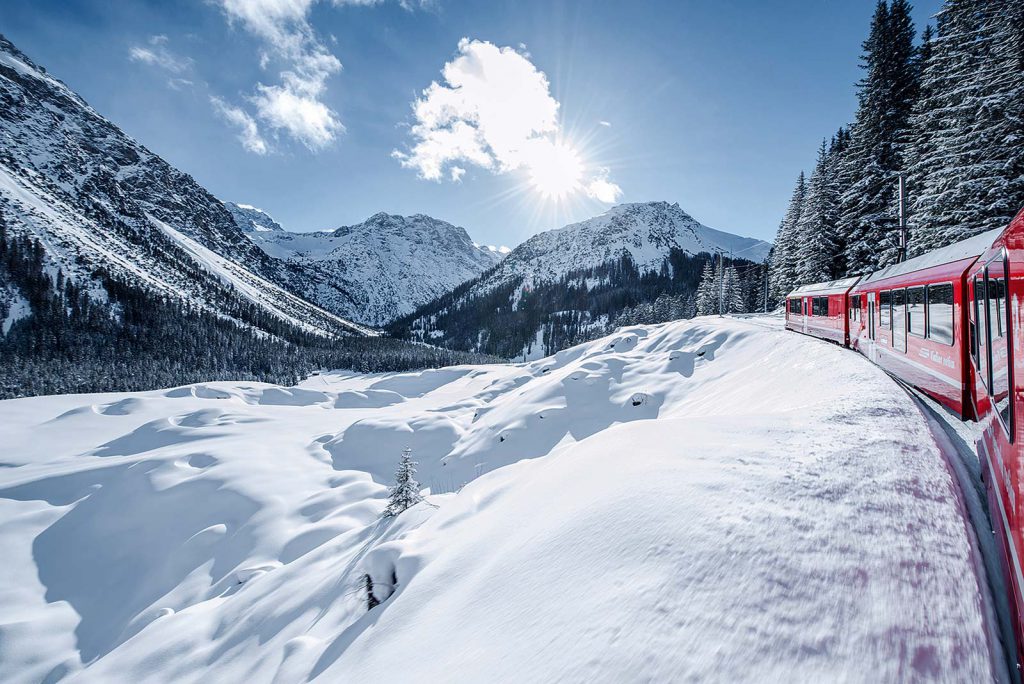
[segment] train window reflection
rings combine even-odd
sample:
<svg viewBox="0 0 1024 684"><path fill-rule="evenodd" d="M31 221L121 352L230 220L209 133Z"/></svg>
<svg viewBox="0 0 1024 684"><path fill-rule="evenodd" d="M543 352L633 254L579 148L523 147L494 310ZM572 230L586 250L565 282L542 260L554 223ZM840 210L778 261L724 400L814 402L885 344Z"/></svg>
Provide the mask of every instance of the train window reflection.
<svg viewBox="0 0 1024 684"><path fill-rule="evenodd" d="M953 287L952 283L929 285L927 298L928 316L928 337L938 343L953 344L953 323L954 319L953 306Z"/></svg>
<svg viewBox="0 0 1024 684"><path fill-rule="evenodd" d="M890 309L891 299L891 295L890 291L883 291L879 293L879 305L880 325L884 327L891 327L891 313Z"/></svg>
<svg viewBox="0 0 1024 684"><path fill-rule="evenodd" d="M921 337L925 336L925 291L923 287L907 288L907 329L910 334Z"/></svg>

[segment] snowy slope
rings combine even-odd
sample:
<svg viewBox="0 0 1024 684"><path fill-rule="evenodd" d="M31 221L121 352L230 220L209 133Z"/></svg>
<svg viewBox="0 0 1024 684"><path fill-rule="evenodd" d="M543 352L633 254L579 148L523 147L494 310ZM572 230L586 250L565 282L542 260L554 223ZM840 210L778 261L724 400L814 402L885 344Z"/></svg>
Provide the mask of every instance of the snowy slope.
<svg viewBox="0 0 1024 684"><path fill-rule="evenodd" d="M225 302L238 295L204 284L193 272L197 267L209 270L209 261L194 259L194 250L182 249L178 235L217 255L244 279L265 291L244 298L296 327L321 332L362 332L359 327L284 290L288 266L267 256L246 237L224 205L189 177L135 141L0 36L0 208L12 235L29 234L44 244L48 266L103 297L96 273L101 268L135 286L158 291L225 316L238 301ZM223 269L212 269L211 276L223 280Z"/></svg>
<svg viewBox="0 0 1024 684"><path fill-rule="evenodd" d="M989 681L996 675L986 634L987 587L979 580L951 480L924 420L908 396L857 354L781 330L778 319L696 321L633 328L526 365L459 367L399 375L324 374L291 389L254 383L219 383L144 393L47 397L0 402L0 555L0 670L11 683L52 680L160 682L437 681ZM430 499L390 523L378 521L392 472L404 447L411 447ZM367 613L363 574L370 573L382 604Z"/></svg>
<svg viewBox="0 0 1024 684"><path fill-rule="evenodd" d="M548 281L557 279L570 271L593 267L628 254L641 271L658 269L673 247L689 254L722 251L731 256L755 262L763 261L771 247L769 243L712 229L698 222L677 205L664 202L648 202L617 205L599 216L554 230L539 233L511 251L500 267L478 286L483 290L519 277L527 281Z"/></svg>
<svg viewBox="0 0 1024 684"><path fill-rule="evenodd" d="M337 314L372 325L381 325L411 312L421 305L452 290L456 286L479 275L499 262L504 255L502 250L475 245L464 229L425 215L401 216L378 213L362 223L329 231L302 233L286 232L264 212L245 205L234 205L233 214L245 224L249 237L270 256L286 261L293 269L292 289Z"/></svg>

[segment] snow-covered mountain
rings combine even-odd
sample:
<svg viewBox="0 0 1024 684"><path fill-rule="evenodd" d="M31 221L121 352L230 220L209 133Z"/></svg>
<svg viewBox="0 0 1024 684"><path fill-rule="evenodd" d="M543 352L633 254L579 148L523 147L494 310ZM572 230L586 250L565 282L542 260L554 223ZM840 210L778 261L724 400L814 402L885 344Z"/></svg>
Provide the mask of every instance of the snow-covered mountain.
<svg viewBox="0 0 1024 684"><path fill-rule="evenodd" d="M378 213L361 223L327 231L296 233L286 231L264 212L251 206L228 203L228 207L250 238L270 256L285 261L291 270L290 287L312 301L340 315L370 325L380 325L410 313L420 306L479 275L499 262L505 254L502 250L475 245L464 229L426 215L402 216Z"/></svg>
<svg viewBox="0 0 1024 684"><path fill-rule="evenodd" d="M763 271L758 264L765 259L772 245L763 241L715 230L698 222L674 203L650 202L617 205L599 216L535 235L511 251L495 268L424 306L390 327L398 335L466 351L483 351L508 358L536 358L614 328L617 320L630 306L651 305L660 299L656 321L693 315L693 295L703 268L713 253L721 251L727 259L754 262L745 264L744 298L754 300L753 291L761 292Z"/></svg>
<svg viewBox="0 0 1024 684"><path fill-rule="evenodd" d="M282 287L289 280L288 266L268 256L248 239L224 205L187 174L176 169L104 118L62 82L56 80L0 35L0 207L11 235L32 235L43 245L49 269L104 297L96 275L100 270L131 285L184 301L219 315L236 318L239 308L255 306L258 311L304 330L321 333L343 332L363 334L371 332L305 300Z"/></svg>
<svg viewBox="0 0 1024 684"><path fill-rule="evenodd" d="M535 282L555 280L571 271L593 267L629 255L640 271L657 270L673 248L692 255L702 252L713 253L720 250L729 256L755 262L762 262L771 248L771 244L757 239L739 236L710 228L695 220L676 203L656 202L619 204L599 216L535 235L511 251L500 267L480 285L485 288L519 277Z"/></svg>
<svg viewBox="0 0 1024 684"><path fill-rule="evenodd" d="M991 591L941 449L912 398L877 368L846 350L782 330L781 319L702 319L632 328L529 364L466 366L391 375L323 374L292 388L251 382L204 383L150 392L39 397L0 402L0 635L0 671L5 684L49 682L579 682L1008 682L993 617ZM427 500L392 519L380 520L401 452L410 447ZM368 609L367 574L377 606Z"/></svg>
<svg viewBox="0 0 1024 684"><path fill-rule="evenodd" d="M283 227L279 224L263 210L248 204L237 204L233 202L224 202L225 207L233 217L237 225L246 233L284 232Z"/></svg>

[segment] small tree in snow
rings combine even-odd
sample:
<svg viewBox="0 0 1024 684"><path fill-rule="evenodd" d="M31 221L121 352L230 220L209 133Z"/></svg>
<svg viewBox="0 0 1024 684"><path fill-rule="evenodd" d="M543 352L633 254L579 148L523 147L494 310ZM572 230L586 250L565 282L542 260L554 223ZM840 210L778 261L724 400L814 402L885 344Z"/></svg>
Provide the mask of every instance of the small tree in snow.
<svg viewBox="0 0 1024 684"><path fill-rule="evenodd" d="M423 500L420 490L420 486L415 477L417 463L411 460L411 449L406 448L403 452L396 474L396 484L390 489L389 498L389 503L383 514L383 517L395 517Z"/></svg>

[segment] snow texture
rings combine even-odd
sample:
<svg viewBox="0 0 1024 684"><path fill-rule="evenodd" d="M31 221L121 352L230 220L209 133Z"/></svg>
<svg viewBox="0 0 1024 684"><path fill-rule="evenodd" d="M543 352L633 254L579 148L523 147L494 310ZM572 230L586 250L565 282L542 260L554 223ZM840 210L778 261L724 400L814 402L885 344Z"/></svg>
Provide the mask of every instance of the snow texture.
<svg viewBox="0 0 1024 684"><path fill-rule="evenodd" d="M782 330L780 318L698 320L629 329L530 363L379 375L326 373L289 388L257 383L209 383L141 393L56 396L0 401L0 669L6 682L75 681L189 682L416 681L987 681L994 675L984 619L987 589L975 573L972 550L950 475L916 404L882 372L855 353ZM380 519L399 458L410 447L428 500L389 520ZM367 612L366 575L380 604Z"/></svg>

